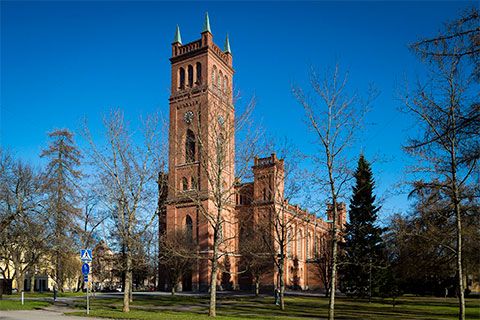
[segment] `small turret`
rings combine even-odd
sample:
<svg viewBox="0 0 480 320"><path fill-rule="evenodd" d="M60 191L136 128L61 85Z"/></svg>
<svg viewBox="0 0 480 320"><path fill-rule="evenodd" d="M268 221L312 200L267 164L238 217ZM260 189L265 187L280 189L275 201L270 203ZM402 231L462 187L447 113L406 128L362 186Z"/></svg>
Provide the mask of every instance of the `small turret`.
<svg viewBox="0 0 480 320"><path fill-rule="evenodd" d="M179 26L177 25L175 34L174 39L172 44L177 44L175 43L182 44L182 42Z"/></svg>
<svg viewBox="0 0 480 320"><path fill-rule="evenodd" d="M212 46L213 44L213 36L211 32L210 22L209 19L208 12L206 12L202 31L201 33L202 37L202 46Z"/></svg>
<svg viewBox="0 0 480 320"><path fill-rule="evenodd" d="M229 40L228 33L227 33L224 46L224 52L227 53L231 54L231 52Z"/></svg>
<svg viewBox="0 0 480 320"><path fill-rule="evenodd" d="M206 12L205 17L204 23L203 26L202 33L205 32L210 32L211 34L211 31L209 19L208 12Z"/></svg>

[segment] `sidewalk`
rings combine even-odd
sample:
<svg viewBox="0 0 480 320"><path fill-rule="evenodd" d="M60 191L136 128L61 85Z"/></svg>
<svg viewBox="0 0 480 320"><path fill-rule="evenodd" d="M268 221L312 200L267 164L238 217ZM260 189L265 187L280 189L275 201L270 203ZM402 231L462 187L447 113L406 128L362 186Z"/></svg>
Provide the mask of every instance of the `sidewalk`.
<svg viewBox="0 0 480 320"><path fill-rule="evenodd" d="M67 312L71 310L66 309L62 311L52 309L48 308L48 310L29 310L7 311L2 311L0 314L0 319L3 320L88 320L104 320L107 318L78 317L80 316L67 316L62 313Z"/></svg>

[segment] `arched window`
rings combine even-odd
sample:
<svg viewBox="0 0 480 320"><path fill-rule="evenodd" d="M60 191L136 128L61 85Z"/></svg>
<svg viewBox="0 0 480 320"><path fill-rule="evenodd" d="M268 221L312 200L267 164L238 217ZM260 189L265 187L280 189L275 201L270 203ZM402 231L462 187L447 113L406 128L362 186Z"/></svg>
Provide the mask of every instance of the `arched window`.
<svg viewBox="0 0 480 320"><path fill-rule="evenodd" d="M221 91L222 87L223 75L221 71L220 70L219 75L217 78L217 86Z"/></svg>
<svg viewBox="0 0 480 320"><path fill-rule="evenodd" d="M228 79L225 75L224 80L223 89L226 93L228 90Z"/></svg>
<svg viewBox="0 0 480 320"><path fill-rule="evenodd" d="M182 180L182 189L185 190L183 191L188 190L188 181L186 177L183 177Z"/></svg>
<svg viewBox="0 0 480 320"><path fill-rule="evenodd" d="M193 71L193 67L192 65L188 65L188 83L189 87L193 87L194 78Z"/></svg>
<svg viewBox="0 0 480 320"><path fill-rule="evenodd" d="M265 187L262 192L262 197L265 202L267 199L267 192Z"/></svg>
<svg viewBox="0 0 480 320"><path fill-rule="evenodd" d="M202 66L200 62L197 62L196 65L196 80L197 84L201 84L202 80L201 81L202 77Z"/></svg>
<svg viewBox="0 0 480 320"><path fill-rule="evenodd" d="M303 235L301 230L298 230L297 235L297 258L300 260L302 260L303 257L302 246Z"/></svg>
<svg viewBox="0 0 480 320"><path fill-rule="evenodd" d="M192 176L191 179L191 189L192 189L196 190L198 187L197 181L195 177Z"/></svg>
<svg viewBox="0 0 480 320"><path fill-rule="evenodd" d="M211 78L212 85L215 85L216 84L216 80L217 74L216 66L214 64L212 72L212 80Z"/></svg>
<svg viewBox="0 0 480 320"><path fill-rule="evenodd" d="M192 218L188 215L186 216L185 225L185 229L187 236L188 241L192 242L193 240L193 223Z"/></svg>
<svg viewBox="0 0 480 320"><path fill-rule="evenodd" d="M180 89L184 89L185 87L185 69L182 67L180 67L179 72L179 87Z"/></svg>
<svg viewBox="0 0 480 320"><path fill-rule="evenodd" d="M185 153L186 161L187 163L196 161L195 160L195 135L192 130L188 129L187 132L186 136L185 149Z"/></svg>

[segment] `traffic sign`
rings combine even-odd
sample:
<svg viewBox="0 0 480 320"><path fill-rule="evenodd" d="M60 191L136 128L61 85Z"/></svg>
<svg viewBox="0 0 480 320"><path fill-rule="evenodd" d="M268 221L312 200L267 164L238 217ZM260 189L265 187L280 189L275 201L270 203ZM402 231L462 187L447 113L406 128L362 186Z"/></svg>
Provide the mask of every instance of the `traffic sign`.
<svg viewBox="0 0 480 320"><path fill-rule="evenodd" d="M88 275L84 275L84 282L88 282Z"/></svg>
<svg viewBox="0 0 480 320"><path fill-rule="evenodd" d="M80 258L82 262L91 262L92 260L92 250L90 249L82 249L81 251Z"/></svg>
<svg viewBox="0 0 480 320"><path fill-rule="evenodd" d="M82 274L84 275L88 275L90 271L90 267L89 267L88 263L84 263L82 266Z"/></svg>

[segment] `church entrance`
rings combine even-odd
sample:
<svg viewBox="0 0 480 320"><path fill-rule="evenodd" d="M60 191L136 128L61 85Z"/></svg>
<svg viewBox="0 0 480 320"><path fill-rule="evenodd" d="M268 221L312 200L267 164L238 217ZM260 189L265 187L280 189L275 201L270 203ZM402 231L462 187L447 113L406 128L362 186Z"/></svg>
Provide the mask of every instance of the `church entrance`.
<svg viewBox="0 0 480 320"><path fill-rule="evenodd" d="M192 272L190 271L188 271L183 275L182 280L182 291L192 291Z"/></svg>

